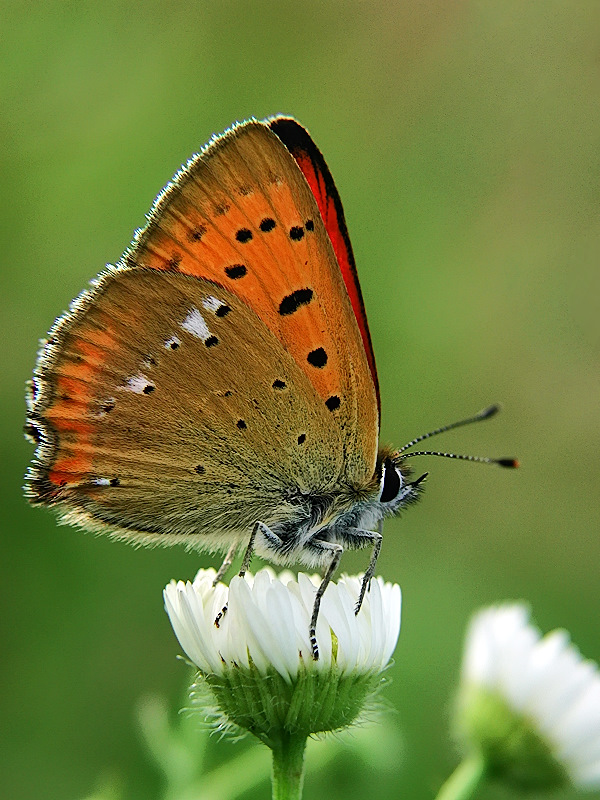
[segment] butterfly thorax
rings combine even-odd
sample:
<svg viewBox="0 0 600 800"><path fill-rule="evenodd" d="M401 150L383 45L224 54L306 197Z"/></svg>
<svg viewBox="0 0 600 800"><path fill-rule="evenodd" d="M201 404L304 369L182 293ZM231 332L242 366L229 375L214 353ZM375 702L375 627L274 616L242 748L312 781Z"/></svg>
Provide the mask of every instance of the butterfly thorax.
<svg viewBox="0 0 600 800"><path fill-rule="evenodd" d="M325 492L292 490L287 493L285 507L282 516L268 526L273 536L268 538L259 536L256 542L256 549L259 554L278 564L289 565L300 562L314 568L321 566L326 562L326 556L322 548L322 542L342 545L346 549L356 549L367 546L367 540L360 532L375 530L384 517L396 514L405 506L418 498L419 486L408 482L410 470L397 455L387 448L382 448L378 456L376 472L367 484L361 486L340 484Z"/></svg>

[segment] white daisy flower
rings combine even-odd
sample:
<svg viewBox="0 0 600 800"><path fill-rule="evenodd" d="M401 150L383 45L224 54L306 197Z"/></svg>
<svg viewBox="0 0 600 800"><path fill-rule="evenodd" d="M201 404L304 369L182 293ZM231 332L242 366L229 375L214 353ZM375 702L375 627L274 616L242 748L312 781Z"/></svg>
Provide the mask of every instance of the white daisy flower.
<svg viewBox="0 0 600 800"><path fill-rule="evenodd" d="M556 630L544 636L529 621L530 611L524 604L507 604L483 609L473 618L467 634L457 715L457 727L463 739L482 754L491 773L514 781L522 786L556 786L569 781L580 789L600 788L600 674L596 663L584 660L564 630Z"/></svg>
<svg viewBox="0 0 600 800"><path fill-rule="evenodd" d="M251 660L262 675L272 667L289 683L296 677L300 668L327 670L334 666L343 674L381 672L388 664L396 645L400 628L401 593L398 585L385 583L381 577L373 579L358 616L354 612L361 585L361 577L347 576L329 584L322 600L317 625L320 658L316 662L312 658L308 631L316 590L320 579L300 573L297 578L286 572L277 577L272 570L265 567L254 576L248 572L244 578L234 576L229 587L221 583L214 587L215 570L199 570L194 582L171 581L164 591L165 606L178 640L188 657L202 672L221 674L232 666L249 666ZM227 604L227 612L216 627L215 618Z"/></svg>
<svg viewBox="0 0 600 800"><path fill-rule="evenodd" d="M266 740L274 737L282 724L308 734L345 727L361 712L365 701L381 681L381 673L387 667L397 642L400 627L401 589L379 578L373 579L359 614L355 615L354 608L359 595L361 578L347 576L329 584L321 602L316 631L320 657L314 662L309 637L309 626L318 580L301 573L296 578L289 572L277 576L267 567L254 576L234 577L229 587L221 583L214 587L215 570L200 570L193 583L172 581L164 591L165 607L178 640L186 655L198 668L228 720ZM215 626L215 619L225 605L228 610Z"/></svg>

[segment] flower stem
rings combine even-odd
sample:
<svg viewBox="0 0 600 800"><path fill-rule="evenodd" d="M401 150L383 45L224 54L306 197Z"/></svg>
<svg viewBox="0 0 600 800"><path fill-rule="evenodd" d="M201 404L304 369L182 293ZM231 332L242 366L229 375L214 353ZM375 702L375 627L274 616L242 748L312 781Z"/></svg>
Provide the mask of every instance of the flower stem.
<svg viewBox="0 0 600 800"><path fill-rule="evenodd" d="M273 800L301 800L304 774L304 761L307 736L302 734L291 734L287 733L272 747L273 757L272 784L273 794Z"/></svg>
<svg viewBox="0 0 600 800"><path fill-rule="evenodd" d="M437 796L436 800L467 800L472 797L484 778L487 770L487 764L485 759L481 753L476 753L465 758L442 786Z"/></svg>

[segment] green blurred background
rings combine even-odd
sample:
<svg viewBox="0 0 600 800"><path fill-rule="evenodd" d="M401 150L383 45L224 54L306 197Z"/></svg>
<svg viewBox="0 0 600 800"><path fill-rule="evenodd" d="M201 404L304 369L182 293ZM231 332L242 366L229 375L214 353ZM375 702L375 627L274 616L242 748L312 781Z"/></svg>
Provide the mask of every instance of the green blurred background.
<svg viewBox="0 0 600 800"><path fill-rule="evenodd" d="M392 756L393 770L341 756L325 771L307 775L305 798L430 798L457 761L446 730L465 624L473 609L499 599L526 598L543 629L565 625L585 654L600 660L598 559L599 335L600 4L596 2L450 2L443 0L392 2L100 2L3 3L0 11L1 65L2 329L7 340L1 350L2 588L1 642L2 740L0 798L24 800L84 798L102 775L113 776L127 799L159 798L162 784L139 739L134 711L139 696L158 691L177 709L190 676L162 609L161 587L172 577L187 578L212 559L178 550L139 550L57 525L51 513L27 507L19 487L33 448L22 439L24 383L32 371L39 337L106 262L116 262L158 191L187 157L233 121L283 112L294 115L310 130L330 165L343 200L366 301L382 387L384 439L400 445L415 435L501 400L505 413L486 425L449 433L439 445L462 452L519 456L523 469L514 472L423 457L418 464L431 472L422 504L387 524L379 571L404 587L403 629L386 695L392 707L388 721L402 736L382 736L378 746ZM224 763L246 745L211 742L212 763ZM346 556L344 570L362 570L365 553ZM269 796L267 782L246 798ZM507 797L492 787L485 797Z"/></svg>

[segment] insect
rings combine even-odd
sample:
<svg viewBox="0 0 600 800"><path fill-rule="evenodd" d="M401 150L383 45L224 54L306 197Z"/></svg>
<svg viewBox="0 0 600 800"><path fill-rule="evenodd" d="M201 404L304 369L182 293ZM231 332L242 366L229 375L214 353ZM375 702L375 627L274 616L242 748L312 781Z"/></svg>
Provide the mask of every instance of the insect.
<svg viewBox="0 0 600 800"><path fill-rule="evenodd" d="M379 389L371 340L340 198L325 160L305 129L291 117L279 117L234 125L186 163L156 199L147 221L116 267L108 267L55 324L43 346L29 391L26 431L38 446L25 482L30 502L55 507L66 522L140 544L175 544L226 554L219 578L239 551L245 550L241 573L246 570L253 552L279 565L298 563L323 570L309 629L313 658L319 658L315 630L320 600L345 548L372 548L356 609L358 613L380 552L382 520L417 499L425 475L411 481L407 459L420 453L406 450L437 432L491 416L497 407L420 437L399 450L379 446ZM445 454L515 466L513 459L483 459Z"/></svg>

